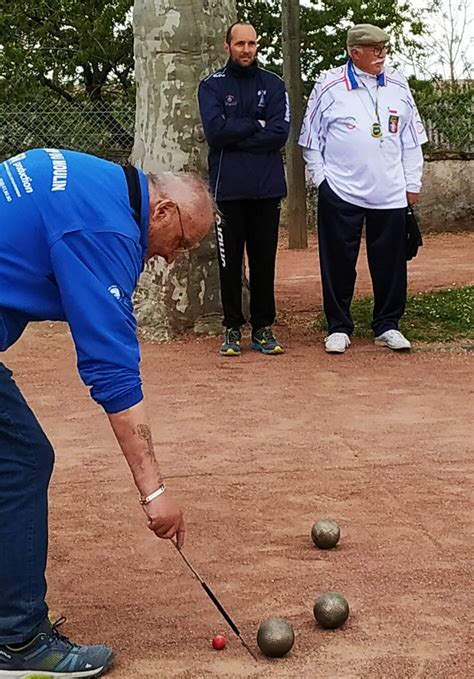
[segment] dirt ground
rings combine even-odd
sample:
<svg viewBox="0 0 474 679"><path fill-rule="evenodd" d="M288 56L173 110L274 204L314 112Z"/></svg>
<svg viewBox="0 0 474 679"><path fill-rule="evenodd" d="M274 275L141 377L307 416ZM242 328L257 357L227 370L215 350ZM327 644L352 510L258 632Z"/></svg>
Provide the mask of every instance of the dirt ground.
<svg viewBox="0 0 474 679"><path fill-rule="evenodd" d="M188 534L185 553L226 607L253 648L259 623L267 617L282 616L294 625L297 643L286 659L253 661L226 625L171 544L155 539L145 527L128 471L101 410L93 404L77 376L71 340L63 325L41 324L28 330L23 339L4 356L55 446L57 461L50 494L51 514L49 601L52 610L69 618L64 630L80 642L105 641L115 647L118 658L110 679L292 678L467 679L474 672L469 650L469 623L472 600L472 400L469 389L472 378L472 353L460 345L440 348L417 346L410 354L398 355L358 339L344 356L325 355L320 336L286 322L298 312L311 312L321 301L314 243L309 251L279 251L277 294L283 322L277 327L289 351L283 356L265 357L246 350L240 359L219 358L217 337L143 346L143 377L157 450L168 483L186 508ZM465 284L472 281L473 235L429 236L421 256L410 265L410 291ZM346 626L336 631L318 630L311 611L317 595L330 589L344 593L352 610ZM341 524L342 538L336 550L318 551L310 542L312 522L325 515L335 518ZM213 651L210 640L216 633L224 633L230 642L224 651ZM366 268L362 262L358 294L369 290Z"/></svg>

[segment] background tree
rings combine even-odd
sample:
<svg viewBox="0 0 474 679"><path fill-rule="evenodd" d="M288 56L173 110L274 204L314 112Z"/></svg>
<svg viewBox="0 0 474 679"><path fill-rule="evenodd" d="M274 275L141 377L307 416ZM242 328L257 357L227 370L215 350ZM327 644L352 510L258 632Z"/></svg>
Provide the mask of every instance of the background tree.
<svg viewBox="0 0 474 679"><path fill-rule="evenodd" d="M0 0L0 103L17 105L27 102L30 110L30 120L24 119L18 127L18 138L27 144L32 131L36 130L36 145L52 145L55 129L48 129L47 121L41 120L41 109L46 105L66 103L63 107L66 117L73 106L78 112L87 111L87 130L99 125L106 130L109 143L118 148L130 148L134 138L114 113L112 103L119 101L133 103L134 95L133 70L133 37L131 23L131 0ZM75 146L73 139L68 139L68 146ZM16 135L13 128L10 135Z"/></svg>
<svg viewBox="0 0 474 679"><path fill-rule="evenodd" d="M419 45L418 36L422 35L424 29L421 12L414 9L409 1L385 0L333 0L332 2L320 0L307 0L300 8L300 18L302 45L301 56L303 78L306 83L306 90L309 90L320 71L341 64L346 60L345 43L348 26L354 23L372 23L388 30L393 38L394 46L398 48ZM237 0L238 16L253 23L261 35L261 53L269 68L282 73L281 28L281 2L277 0Z"/></svg>
<svg viewBox="0 0 474 679"><path fill-rule="evenodd" d="M453 84L459 79L471 79L473 67L472 60L472 26L473 22L472 11L472 3L468 0L432 0L424 9L432 24L432 30L426 35L424 49L422 54L414 54L412 62L419 73L426 79L439 78L450 80Z"/></svg>
<svg viewBox="0 0 474 679"><path fill-rule="evenodd" d="M136 131L132 162L147 171L170 170L193 170L204 174L206 166L204 137L201 125L196 94L200 79L226 62L223 46L226 29L235 19L235 0L136 0L133 17L134 28L137 95ZM190 253L184 260L169 267L156 258L147 265L136 298L137 314L146 334L159 339L167 339L189 328L197 332L214 331L221 327L221 313L219 296L218 271L213 234L198 250Z"/></svg>
<svg viewBox="0 0 474 679"><path fill-rule="evenodd" d="M92 101L106 100L112 96L133 97L133 38L131 22L132 0L0 0L0 76L2 80L1 97L17 101L50 95L79 103L86 98Z"/></svg>
<svg viewBox="0 0 474 679"><path fill-rule="evenodd" d="M429 133L430 141L424 148L424 153L434 157L461 157L472 158L473 147L472 124L472 105L474 90L472 79L472 14L471 3L467 0L435 0L423 6L425 22L429 21L430 29L423 38L423 50L408 51L406 60L415 76L411 81L411 87L416 98L418 107Z"/></svg>
<svg viewBox="0 0 474 679"><path fill-rule="evenodd" d="M290 248L307 248L306 197L305 174L304 161L298 143L299 134L303 115L303 103L300 55L301 47L300 24L299 19L300 3L293 0L282 0L282 30L283 72L289 96L291 115L290 131L286 149L286 171L289 190L287 202L288 243Z"/></svg>

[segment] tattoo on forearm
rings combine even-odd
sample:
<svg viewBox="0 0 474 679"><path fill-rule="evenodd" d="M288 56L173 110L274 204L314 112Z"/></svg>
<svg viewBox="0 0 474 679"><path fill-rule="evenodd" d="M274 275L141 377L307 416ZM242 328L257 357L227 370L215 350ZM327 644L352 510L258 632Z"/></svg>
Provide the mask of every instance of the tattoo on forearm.
<svg viewBox="0 0 474 679"><path fill-rule="evenodd" d="M149 426L141 424L137 426L137 434L140 439L146 441L147 445L147 452L150 457L154 459L154 453L152 437L151 432Z"/></svg>

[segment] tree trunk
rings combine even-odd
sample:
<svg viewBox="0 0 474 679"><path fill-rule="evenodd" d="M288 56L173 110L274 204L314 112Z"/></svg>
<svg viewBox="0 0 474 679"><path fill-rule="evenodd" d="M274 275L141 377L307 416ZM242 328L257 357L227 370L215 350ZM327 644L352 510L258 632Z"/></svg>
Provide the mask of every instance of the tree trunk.
<svg viewBox="0 0 474 679"><path fill-rule="evenodd" d="M303 94L300 57L301 44L299 16L299 2L295 0L282 0L282 34L283 71L289 97L291 114L290 132L286 148L286 166L288 186L287 212L289 244L289 248L307 248L306 197L305 175L304 162L298 140L303 114Z"/></svg>
<svg viewBox="0 0 474 679"><path fill-rule="evenodd" d="M235 0L136 0L134 4L134 25L137 102L135 141L131 162L149 172L164 170L207 172L206 147L198 110L197 90L200 79L225 63L223 47L226 29L236 19ZM136 313L144 334L154 339L168 339L190 329L198 333L215 332L221 328L221 314L218 271L214 234L210 234L199 249L188 254L184 259L168 267L161 258L155 258L148 263L142 276L135 300Z"/></svg>

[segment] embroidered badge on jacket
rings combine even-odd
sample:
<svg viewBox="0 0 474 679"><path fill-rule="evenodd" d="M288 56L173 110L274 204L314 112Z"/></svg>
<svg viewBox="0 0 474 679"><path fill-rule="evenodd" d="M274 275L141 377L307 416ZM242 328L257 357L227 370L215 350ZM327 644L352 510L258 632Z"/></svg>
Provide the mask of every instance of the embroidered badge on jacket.
<svg viewBox="0 0 474 679"><path fill-rule="evenodd" d="M399 125L399 117L400 116L391 114L390 116L389 114L388 124L389 132L393 134L394 134L398 133Z"/></svg>

